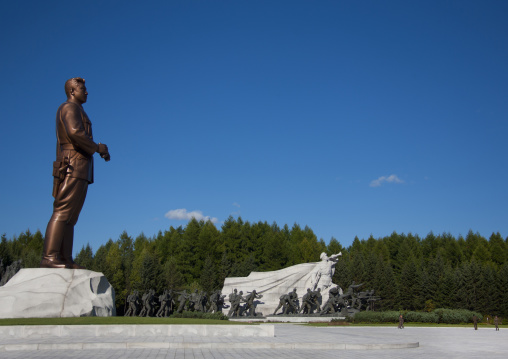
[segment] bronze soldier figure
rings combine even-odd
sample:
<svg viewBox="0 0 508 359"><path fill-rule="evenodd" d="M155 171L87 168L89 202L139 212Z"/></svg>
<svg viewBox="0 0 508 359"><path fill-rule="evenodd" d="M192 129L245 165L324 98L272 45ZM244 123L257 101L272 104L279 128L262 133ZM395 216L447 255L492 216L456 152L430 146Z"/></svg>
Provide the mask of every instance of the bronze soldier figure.
<svg viewBox="0 0 508 359"><path fill-rule="evenodd" d="M53 213L46 229L42 260L40 264L40 268L58 268L85 269L73 261L72 255L74 228L85 200L89 183L93 183L93 155L97 152L106 161L111 160L108 148L105 144L95 143L93 139L91 123L82 106L86 102L88 93L86 88L84 79L77 77L68 80L65 84L67 99L58 109L56 116L56 135L57 139L56 154L56 160L53 164L53 171L54 181L52 194L55 199L53 205Z"/></svg>

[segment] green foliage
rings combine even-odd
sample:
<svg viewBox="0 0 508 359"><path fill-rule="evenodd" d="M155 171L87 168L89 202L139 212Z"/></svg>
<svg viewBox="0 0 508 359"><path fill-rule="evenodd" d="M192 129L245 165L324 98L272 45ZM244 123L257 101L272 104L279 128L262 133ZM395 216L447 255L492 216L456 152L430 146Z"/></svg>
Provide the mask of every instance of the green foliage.
<svg viewBox="0 0 508 359"><path fill-rule="evenodd" d="M172 290L176 290L180 289L184 285L184 281L175 257L171 256L166 262L163 266L161 276L166 288L168 288Z"/></svg>
<svg viewBox="0 0 508 359"><path fill-rule="evenodd" d="M463 309L454 309L456 310L439 308L433 312L438 316L438 322L441 323L455 324L466 323L472 323L474 314L475 314L480 322L483 318L480 313L467 310Z"/></svg>
<svg viewBox="0 0 508 359"><path fill-rule="evenodd" d="M89 244L79 249L75 257L76 262L92 270L104 273L115 289L117 313L123 313L126 296L134 290L144 291L153 288L159 294L167 288L177 291L196 288L209 292L221 288L227 276L248 276L252 271L274 271L300 263L318 261L322 251L331 254L342 252L332 280L345 290L353 281L364 284L361 290L373 289L382 300L375 302L375 309L383 311L405 311L434 313L434 308L461 309L505 317L508 313L508 245L500 233L492 233L488 239L470 230L465 237L454 238L450 233L437 234L431 233L421 239L418 235L392 233L387 237L362 239L356 237L348 248L344 248L336 238L331 238L327 245L323 239L319 239L309 227L269 224L265 222L250 223L239 218L229 217L219 229L211 222L192 220L184 227L172 227L150 238L141 233L134 239L124 231L116 240L111 239L99 247L94 254ZM0 256L3 269L20 258L24 267L38 267L43 245L43 236L39 231L32 233L28 230L11 239L0 236Z"/></svg>
<svg viewBox="0 0 508 359"><path fill-rule="evenodd" d="M93 253L92 249L88 243L86 247L84 245L81 250L75 258L75 262L82 266L86 268L92 268L93 266L94 259L93 258Z"/></svg>
<svg viewBox="0 0 508 359"><path fill-rule="evenodd" d="M377 323L393 323L398 322L400 313L399 311L388 311L380 312L368 311L360 312L355 314L354 318L354 322Z"/></svg>
<svg viewBox="0 0 508 359"><path fill-rule="evenodd" d="M437 313L431 312L420 312L410 311L403 315L406 322L428 323L438 323L439 317Z"/></svg>
<svg viewBox="0 0 508 359"><path fill-rule="evenodd" d="M354 317L354 322L367 323L397 323L399 320L399 315L402 314L405 322L424 323L441 323L452 324L471 323L473 319L473 315L477 316L480 322L482 319L482 315L476 312L460 309L444 309L440 308L430 312L421 312L413 311L403 312L395 311L375 312L369 311L356 313Z"/></svg>
<svg viewBox="0 0 508 359"><path fill-rule="evenodd" d="M202 289L206 292L210 293L218 287L216 281L216 270L213 262L210 256L206 258L201 274L200 283Z"/></svg>
<svg viewBox="0 0 508 359"><path fill-rule="evenodd" d="M184 311L181 313L176 313L172 314L169 318L187 318L200 319L221 320L229 320L227 316L220 312L214 313L205 313L194 311L195 312Z"/></svg>

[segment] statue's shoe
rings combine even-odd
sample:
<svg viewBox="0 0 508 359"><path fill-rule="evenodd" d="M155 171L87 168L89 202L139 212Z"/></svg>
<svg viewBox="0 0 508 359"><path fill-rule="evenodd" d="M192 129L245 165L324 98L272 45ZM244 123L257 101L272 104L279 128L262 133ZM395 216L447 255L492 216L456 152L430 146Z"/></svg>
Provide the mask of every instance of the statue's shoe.
<svg viewBox="0 0 508 359"><path fill-rule="evenodd" d="M67 267L66 263L57 259L43 258L42 259L40 263L40 268L67 268Z"/></svg>
<svg viewBox="0 0 508 359"><path fill-rule="evenodd" d="M66 262L66 268L71 269L86 269L85 267L81 266L73 261L71 260Z"/></svg>

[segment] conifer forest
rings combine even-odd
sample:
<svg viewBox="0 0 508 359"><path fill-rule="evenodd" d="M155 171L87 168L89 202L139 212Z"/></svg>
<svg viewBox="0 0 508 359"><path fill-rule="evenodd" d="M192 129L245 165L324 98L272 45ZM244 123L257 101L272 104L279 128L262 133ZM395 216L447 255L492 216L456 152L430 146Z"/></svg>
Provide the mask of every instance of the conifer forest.
<svg viewBox="0 0 508 359"><path fill-rule="evenodd" d="M272 271L302 263L319 261L320 253L343 253L337 264L333 281L345 290L352 282L363 283L363 289L372 289L383 299L376 303L376 310L393 310L432 311L437 308L466 309L488 315L508 316L508 238L503 238L500 233L492 233L488 238L470 230L465 237L431 233L423 237L417 235L393 233L383 238L354 239L351 245L345 249L336 238L332 238L327 245L323 239L318 239L310 227L269 224L265 222L252 223L230 216L219 229L211 222L192 220L184 227L173 227L150 238L140 233L136 238L123 231L116 240L111 239L93 251L89 244L80 249L74 248L76 262L90 270L104 273L116 291L117 316L124 313L126 296L134 290L144 291L152 288L159 294L165 290L200 289L209 293L222 287L225 277L246 276L253 271ZM23 268L39 268L44 238L40 231L33 233L28 231L9 239L2 235L0 243L0 273L13 262L21 259Z"/></svg>

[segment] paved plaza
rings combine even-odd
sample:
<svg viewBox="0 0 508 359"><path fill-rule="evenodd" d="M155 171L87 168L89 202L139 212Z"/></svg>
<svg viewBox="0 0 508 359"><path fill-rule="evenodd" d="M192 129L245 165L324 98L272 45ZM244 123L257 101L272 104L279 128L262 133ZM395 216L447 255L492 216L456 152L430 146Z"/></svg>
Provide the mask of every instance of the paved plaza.
<svg viewBox="0 0 508 359"><path fill-rule="evenodd" d="M187 336L171 337L167 336L133 337L71 337L33 338L0 338L0 359L20 359L41 358L56 359L61 358L86 359L141 358L194 358L198 359L289 358L293 359L348 358L485 358L508 358L508 330L503 328L497 332L492 328L482 328L476 331L472 328L432 328L410 327L400 330L395 326L385 327L353 327L345 326L323 327L311 327L295 324L275 324L275 337L225 337ZM355 349L355 344L361 348L380 348L375 344L386 344L393 347L400 345L413 347L401 349ZM346 349L340 349L342 344L346 344Z"/></svg>

